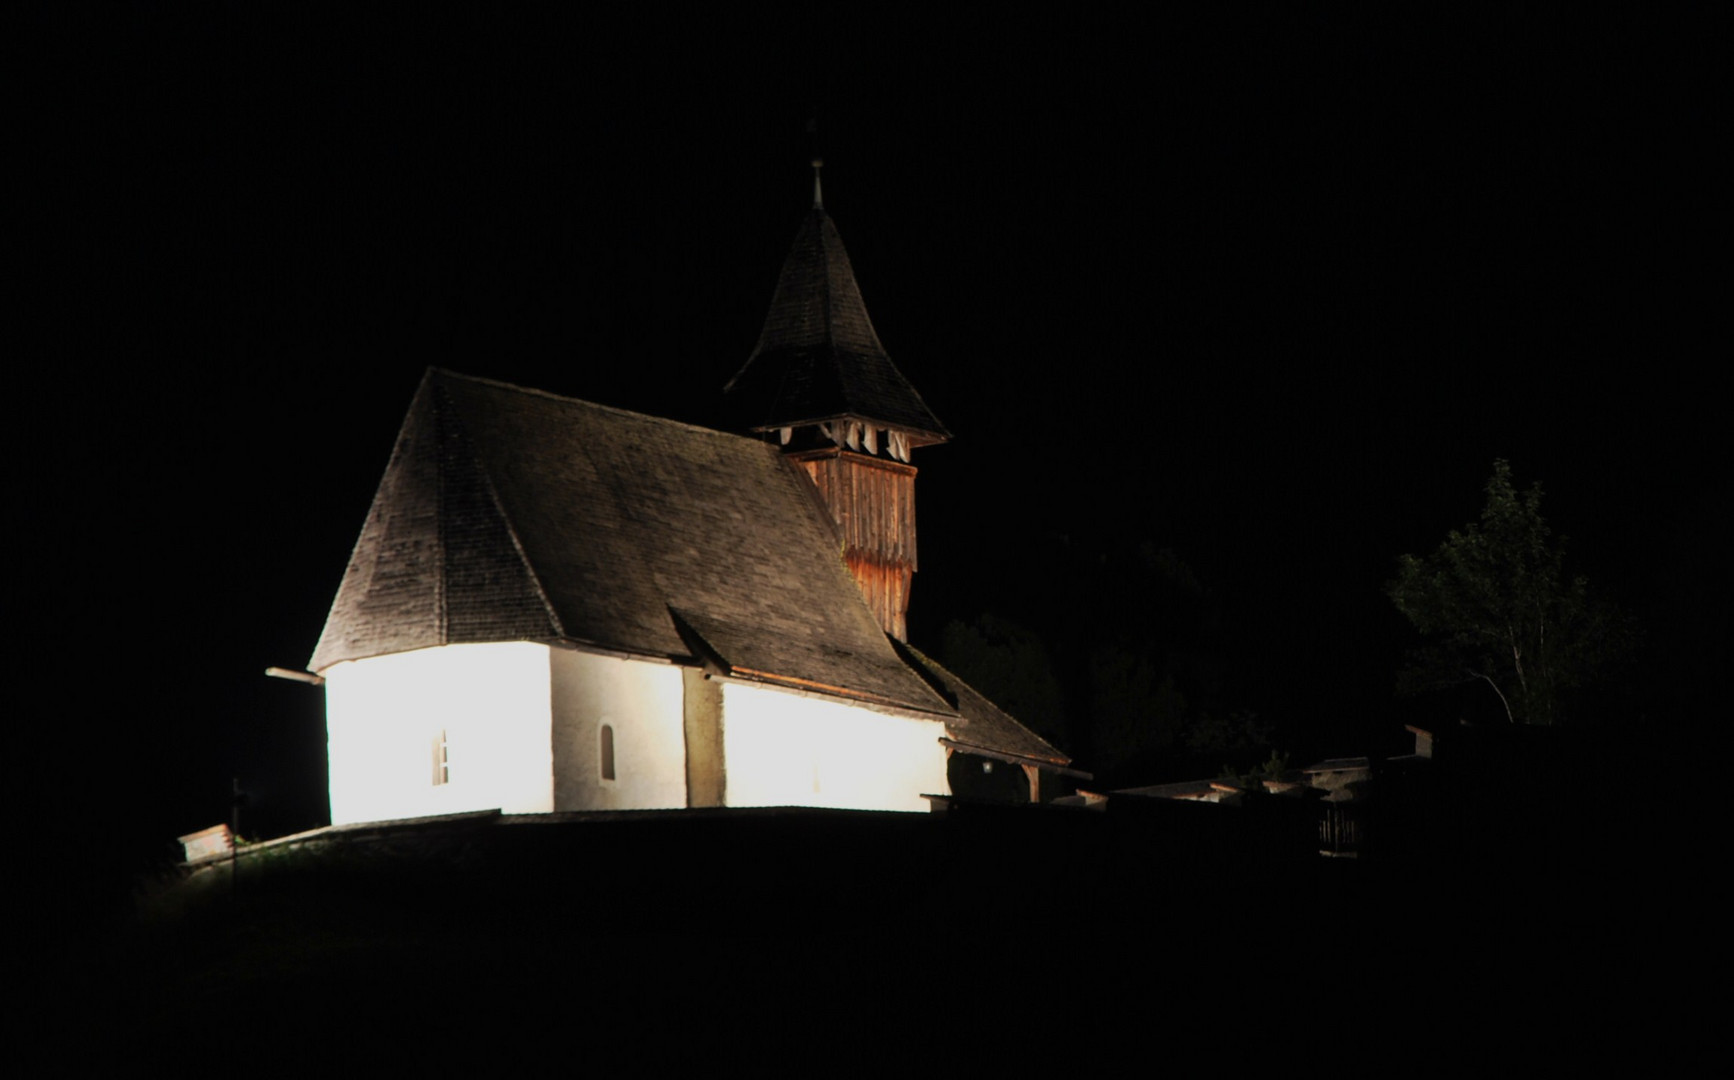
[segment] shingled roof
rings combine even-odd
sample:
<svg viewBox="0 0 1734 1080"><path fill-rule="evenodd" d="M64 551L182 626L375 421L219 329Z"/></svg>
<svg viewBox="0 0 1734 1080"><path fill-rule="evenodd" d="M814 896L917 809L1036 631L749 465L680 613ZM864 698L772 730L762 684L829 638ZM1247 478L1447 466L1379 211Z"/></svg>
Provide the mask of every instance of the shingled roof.
<svg viewBox="0 0 1734 1080"><path fill-rule="evenodd" d="M956 718L947 720L948 737L961 751L984 750L994 755L1026 759L1030 764L1067 765L1071 759L1006 713L985 696L917 649L897 641L894 645L900 655L947 699L956 711Z"/></svg>
<svg viewBox="0 0 1734 1080"><path fill-rule="evenodd" d="M897 656L869 612L843 562L834 528L803 475L759 441L453 373L430 369L414 399L310 665L316 671L342 661L449 643L513 640L564 641L637 655L689 662L704 658L730 675L872 700L925 712L951 713L949 705Z"/></svg>
<svg viewBox="0 0 1734 1080"><path fill-rule="evenodd" d="M870 321L839 233L823 208L816 205L802 224L786 260L757 346L745 365L724 388L732 421L742 429L761 431L849 418L907 432L913 445L945 441L950 435L888 356Z"/></svg>
<svg viewBox="0 0 1734 1080"><path fill-rule="evenodd" d="M452 643L530 640L709 666L731 677L861 700L940 717L956 743L1057 765L1069 760L939 665L881 631L845 566L836 529L803 471L761 441L437 369L428 370L408 412L309 667L320 672L340 662Z"/></svg>

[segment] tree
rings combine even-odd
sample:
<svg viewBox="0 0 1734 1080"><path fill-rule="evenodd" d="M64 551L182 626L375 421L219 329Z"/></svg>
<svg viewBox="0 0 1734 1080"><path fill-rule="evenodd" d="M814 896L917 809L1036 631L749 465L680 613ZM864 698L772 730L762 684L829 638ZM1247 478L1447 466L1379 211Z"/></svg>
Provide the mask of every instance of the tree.
<svg viewBox="0 0 1734 1080"><path fill-rule="evenodd" d="M1388 596L1428 642L1413 655L1399 678L1399 689L1415 692L1472 682L1484 683L1499 698L1505 715L1512 723L1554 724L1564 720L1569 693L1587 682L1622 649L1626 635L1621 617L1590 596L1585 579L1565 574L1562 547L1554 542L1540 511L1542 492L1539 482L1520 494L1513 485L1509 463L1498 459L1485 489L1487 498L1479 521L1449 533L1436 552L1426 557L1400 556L1397 576L1385 586Z"/></svg>
<svg viewBox="0 0 1734 1080"><path fill-rule="evenodd" d="M970 623L954 620L943 629L940 654L945 665L1047 741L1061 748L1070 749L1064 694L1046 645L1039 634L1014 621L987 612Z"/></svg>

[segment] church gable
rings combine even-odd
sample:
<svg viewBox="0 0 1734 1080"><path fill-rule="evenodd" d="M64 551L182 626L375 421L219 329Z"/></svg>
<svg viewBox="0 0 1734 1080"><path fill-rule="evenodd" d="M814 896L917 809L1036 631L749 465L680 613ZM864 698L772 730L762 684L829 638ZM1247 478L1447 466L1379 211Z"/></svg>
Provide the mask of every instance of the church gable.
<svg viewBox="0 0 1734 1080"><path fill-rule="evenodd" d="M316 671L341 661L451 643L546 639L559 635L457 412L435 380L426 378L411 405L309 666Z"/></svg>

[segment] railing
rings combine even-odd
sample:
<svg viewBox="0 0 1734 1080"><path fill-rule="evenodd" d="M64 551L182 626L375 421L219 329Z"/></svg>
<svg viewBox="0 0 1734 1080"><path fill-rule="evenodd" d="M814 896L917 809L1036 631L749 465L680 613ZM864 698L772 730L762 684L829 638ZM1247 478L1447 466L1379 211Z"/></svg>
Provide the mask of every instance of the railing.
<svg viewBox="0 0 1734 1080"><path fill-rule="evenodd" d="M1349 803L1323 803L1319 822L1319 846L1322 853L1333 855L1359 855L1365 838L1365 827L1361 808Z"/></svg>

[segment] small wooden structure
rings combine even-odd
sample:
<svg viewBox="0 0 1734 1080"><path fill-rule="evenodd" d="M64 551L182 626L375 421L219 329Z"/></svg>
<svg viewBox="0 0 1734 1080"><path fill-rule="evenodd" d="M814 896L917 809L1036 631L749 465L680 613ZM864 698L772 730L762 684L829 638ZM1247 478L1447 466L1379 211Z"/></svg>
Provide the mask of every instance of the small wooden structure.
<svg viewBox="0 0 1734 1080"><path fill-rule="evenodd" d="M902 641L907 639L906 619L912 576L916 568L913 448L948 441L949 433L887 355L870 320L839 234L823 206L815 161L814 201L786 260L755 352L724 389L731 417L738 427L776 441L809 474L841 536L846 563L883 631Z"/></svg>
<svg viewBox="0 0 1734 1080"><path fill-rule="evenodd" d="M177 837L183 848L185 862L194 863L227 856L234 852L234 837L227 824L220 824L197 832Z"/></svg>

